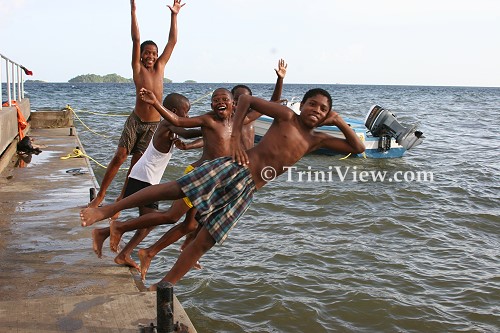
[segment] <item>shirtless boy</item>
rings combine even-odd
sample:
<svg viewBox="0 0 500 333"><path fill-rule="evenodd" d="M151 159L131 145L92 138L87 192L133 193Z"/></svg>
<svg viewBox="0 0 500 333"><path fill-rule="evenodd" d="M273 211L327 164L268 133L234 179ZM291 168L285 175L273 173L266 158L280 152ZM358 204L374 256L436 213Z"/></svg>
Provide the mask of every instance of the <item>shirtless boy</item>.
<svg viewBox="0 0 500 333"><path fill-rule="evenodd" d="M197 210L197 220L203 226L195 238L183 251L171 269L162 280L175 285L201 257L217 243L221 244L251 203L254 193L268 182L261 172L273 168L277 177L292 166L306 154L320 148L327 148L346 153L362 153L365 147L352 129L336 112L332 111L332 99L328 92L319 88L308 90L300 104L301 115L295 114L292 110L285 106L246 95L240 97L234 120L234 129L231 139L232 157L221 157L207 163L175 181L149 187L113 204L94 209L85 209L81 211L81 219L86 223L92 223L106 218L121 210L157 200L170 200L188 196ZM241 131L245 116L249 108L274 118L272 125L257 145L247 151L241 146ZM345 139L336 138L314 130L318 125L335 125L345 134ZM143 93L142 98L149 99ZM150 289L155 290L155 284Z"/></svg>
<svg viewBox="0 0 500 333"><path fill-rule="evenodd" d="M192 164L187 169L190 171L203 163L204 161L211 160L218 157L230 155L230 142L232 130L232 125L233 107L234 103L231 92L226 89L220 88L215 90L212 95L211 112L200 116L189 118L182 118L164 108L158 101L153 93L149 91L152 97L148 102L152 104L164 118L174 125L188 128L200 126L203 140L203 153L199 160ZM197 223L193 220L196 210L192 209L192 205L188 199L184 199L175 201L167 212L163 212L151 213L122 223L112 220L110 226L111 230L110 245L113 251L117 250L119 240L124 232L139 229L155 226L161 224L172 224L176 222L186 213L186 218L184 223L174 227L173 236L175 238L174 242L188 233L196 229ZM141 275L144 275L147 270L140 255L141 263ZM86 223L82 221L83 226L91 225L93 222Z"/></svg>
<svg viewBox="0 0 500 333"><path fill-rule="evenodd" d="M193 138L201 135L201 131L197 129L187 130L183 128L173 126L166 120L162 120L159 124L151 141L144 154L132 168L129 175L127 185L125 189L124 198L136 192L145 187L159 183L170 160L173 152L174 142L174 135L178 135L186 138ZM149 233L154 228L139 229L117 256L113 260L118 264L122 264L139 269L139 266L134 262L130 256L132 251ZM186 117L190 109L190 105L189 101L185 96L175 93L171 93L164 98L163 105L180 117ZM110 233L109 227L92 230L92 234L94 251L100 259L102 255L102 246L104 241L109 237ZM142 215L158 211L158 202L154 203L139 207L139 214Z"/></svg>
<svg viewBox="0 0 500 333"><path fill-rule="evenodd" d="M125 124L117 149L107 168L98 192L95 198L89 203L87 207L98 207L104 199L107 190L122 164L124 163L128 155L133 154L128 173L144 152L149 143L160 120L160 114L150 105L142 101L139 96L139 88L144 87L151 90L162 100L163 92L164 71L166 64L170 58L177 41L177 15L183 5L180 0L174 0L173 6L168 6L171 12L171 21L168 41L161 55L158 57L158 47L153 41L147 40L141 44L137 18L135 0L130 0L131 10L131 34L133 43L132 58L133 79L136 89L136 98L135 107ZM117 200L123 196L127 181L126 180L121 193Z"/></svg>
<svg viewBox="0 0 500 333"><path fill-rule="evenodd" d="M175 226L166 233L152 245L143 249L139 249L138 254L140 261L140 266L141 276L143 281L152 260L156 254L179 239L181 234L189 231L195 229L198 225L194 218L194 211L185 220L182 224ZM262 114L255 112L251 112L248 119L243 127L242 136L242 143L247 150L254 146L254 131L253 122ZM286 74L287 65L283 59L278 60L278 67L275 71L277 75L277 79L271 100L277 102L281 99L284 78ZM251 90L247 85L240 84L233 87L231 90L236 107L239 96L244 95L253 95ZM181 149L189 149L202 147L197 145L199 139L190 144L176 142L176 146ZM181 251L195 238L197 229L186 234L186 239L181 246ZM201 265L197 263L194 268L201 269Z"/></svg>

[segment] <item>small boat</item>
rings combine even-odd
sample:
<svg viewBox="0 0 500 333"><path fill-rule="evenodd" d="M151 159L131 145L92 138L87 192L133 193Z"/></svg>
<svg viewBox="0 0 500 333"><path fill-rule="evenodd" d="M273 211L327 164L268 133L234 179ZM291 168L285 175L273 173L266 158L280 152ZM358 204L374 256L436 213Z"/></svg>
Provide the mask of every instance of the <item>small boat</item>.
<svg viewBox="0 0 500 333"><path fill-rule="evenodd" d="M396 119L395 115L381 107L377 105L373 105L370 109L364 121L350 118L343 118L356 133L364 143L366 148L364 153L353 155L356 156L370 158L395 158L402 157L406 151L418 145L422 142L424 137L422 132L416 131L414 126L408 128L401 125ZM267 131L272 124L273 118L263 115L254 122L255 134L255 142L259 141ZM339 138L345 138L344 134L335 126L319 126L317 130ZM285 102L295 113L300 114L300 101L293 102ZM313 153L329 155L338 155L342 153L327 149L319 149Z"/></svg>

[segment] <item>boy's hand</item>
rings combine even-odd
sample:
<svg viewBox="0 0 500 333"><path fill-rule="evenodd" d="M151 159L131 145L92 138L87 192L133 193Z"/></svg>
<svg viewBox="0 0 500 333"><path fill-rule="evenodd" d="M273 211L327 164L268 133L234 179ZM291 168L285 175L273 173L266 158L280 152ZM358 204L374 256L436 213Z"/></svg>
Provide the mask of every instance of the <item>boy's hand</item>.
<svg viewBox="0 0 500 333"><path fill-rule="evenodd" d="M180 149L181 150L187 150L187 146L186 143L179 139L176 139L172 142L175 144L176 148Z"/></svg>
<svg viewBox="0 0 500 333"><path fill-rule="evenodd" d="M233 161L239 164L240 165L245 165L249 164L249 162L247 154L243 146L242 147L241 138L238 136L233 136L232 134L230 144L231 150L231 154L233 158Z"/></svg>
<svg viewBox="0 0 500 333"><path fill-rule="evenodd" d="M327 116L326 117L320 125L321 126L337 126L342 119L338 113L332 110L327 114Z"/></svg>
<svg viewBox="0 0 500 333"><path fill-rule="evenodd" d="M149 104L154 105L157 101L156 97L153 92L144 88L141 88L139 92L139 97L140 95L141 100Z"/></svg>
<svg viewBox="0 0 500 333"><path fill-rule="evenodd" d="M287 65L283 59L280 59L278 63L278 69L275 69L276 73L277 74L279 78L283 79L285 77L287 68Z"/></svg>
<svg viewBox="0 0 500 333"><path fill-rule="evenodd" d="M173 6L167 5L171 11L172 14L178 14L180 10L185 4L185 3L181 5L181 0L174 0L174 2Z"/></svg>

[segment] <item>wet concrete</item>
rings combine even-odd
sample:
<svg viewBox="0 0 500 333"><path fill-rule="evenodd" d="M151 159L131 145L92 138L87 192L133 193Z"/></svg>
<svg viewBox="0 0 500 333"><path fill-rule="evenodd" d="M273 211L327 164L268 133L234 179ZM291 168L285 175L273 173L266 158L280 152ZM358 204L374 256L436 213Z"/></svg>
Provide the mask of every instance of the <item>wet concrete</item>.
<svg viewBox="0 0 500 333"><path fill-rule="evenodd" d="M14 167L14 162L0 174L0 327L8 327L19 332L41 331L46 332L92 332L100 330L89 329L89 325L101 323L99 327L116 327L121 332L136 332L138 323L156 322L156 292L139 292L144 288L137 273L133 274L129 268L116 265L108 251L104 251L102 259L98 259L92 250L91 229L80 227L79 210L90 201L89 189L97 186L86 158L60 159L71 153L74 148L81 145L77 136L70 136L68 128L58 129L33 129L29 134L42 149L42 154L32 156L31 161L22 167ZM80 167L83 172L79 174L66 172ZM35 312L27 317L25 312L31 309ZM179 315L185 315L178 304ZM116 318L106 318L107 314Z"/></svg>

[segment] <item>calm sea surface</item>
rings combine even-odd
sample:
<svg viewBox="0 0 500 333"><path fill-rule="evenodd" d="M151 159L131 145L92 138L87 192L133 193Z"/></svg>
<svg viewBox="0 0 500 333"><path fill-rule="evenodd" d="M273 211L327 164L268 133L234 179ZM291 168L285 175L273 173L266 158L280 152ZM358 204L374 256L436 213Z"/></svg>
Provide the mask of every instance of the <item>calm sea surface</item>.
<svg viewBox="0 0 500 333"><path fill-rule="evenodd" d="M500 332L500 165L499 161L500 88L332 85L319 85L332 93L336 110L343 116L364 118L371 105L377 103L394 112L402 124L417 124L426 137L424 143L397 159L369 159L314 155L305 156L297 165L297 171L321 171L332 176L324 182L309 181L305 175L300 182L297 174L283 175L256 193L253 204L222 246L216 246L201 259L204 270L190 272L177 285L175 291L199 332ZM106 165L113 155L125 120L134 105L134 87L130 84L49 84L27 83L25 87L33 109L61 108L70 103L85 124L98 134L89 131L77 122L78 131L87 154ZM176 92L184 94L193 102L191 116L202 113L210 109L208 94L217 87L229 87L233 84L165 84L165 93ZM146 284L157 282L167 272L178 255L179 242L161 252L152 262ZM164 181L175 179L182 174L184 167L198 158L200 151L176 151L164 175ZM313 85L284 85L283 98L299 98ZM110 202L119 194L126 172L118 173L106 199ZM252 84L254 95L269 99L272 93L273 84ZM386 181L360 177L362 171L370 173L386 172ZM170 227L161 225L144 244L153 242ZM105 170L94 163L94 170L100 182ZM137 211L132 210L122 213L123 218L136 217ZM106 248L104 260L112 260L112 255ZM396 182L394 177L404 179L405 174L408 181ZM171 203L164 202L160 208L167 209Z"/></svg>

